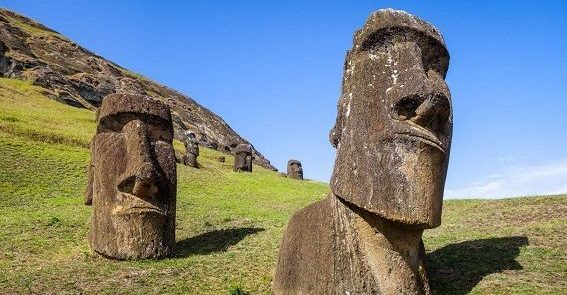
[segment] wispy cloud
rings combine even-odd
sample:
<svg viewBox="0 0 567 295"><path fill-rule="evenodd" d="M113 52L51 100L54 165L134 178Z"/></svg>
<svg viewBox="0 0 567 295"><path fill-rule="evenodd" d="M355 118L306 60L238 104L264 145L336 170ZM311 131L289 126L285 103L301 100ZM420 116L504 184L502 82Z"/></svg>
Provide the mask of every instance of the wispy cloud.
<svg viewBox="0 0 567 295"><path fill-rule="evenodd" d="M529 167L517 167L505 169L504 172L490 176L468 186L453 188L446 188L444 197L452 199L473 198L498 198L520 196L558 194L567 193L567 157L553 162Z"/></svg>

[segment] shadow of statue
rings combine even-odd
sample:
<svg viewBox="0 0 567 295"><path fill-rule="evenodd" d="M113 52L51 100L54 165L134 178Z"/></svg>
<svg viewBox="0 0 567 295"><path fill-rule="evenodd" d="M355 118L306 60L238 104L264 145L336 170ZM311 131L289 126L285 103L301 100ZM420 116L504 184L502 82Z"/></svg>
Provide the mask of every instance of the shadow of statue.
<svg viewBox="0 0 567 295"><path fill-rule="evenodd" d="M264 231L264 228L233 228L229 229L214 230L176 242L176 249L173 258L185 257L193 255L203 255L215 252L219 252L226 251L229 247L238 243L248 235Z"/></svg>
<svg viewBox="0 0 567 295"><path fill-rule="evenodd" d="M427 255L427 265L431 288L434 294L446 294L459 295L468 293L482 280L484 276L506 270L518 270L523 268L515 259L520 254L520 247L528 245L528 238L523 236L482 239L462 242L445 246L428 254Z"/></svg>

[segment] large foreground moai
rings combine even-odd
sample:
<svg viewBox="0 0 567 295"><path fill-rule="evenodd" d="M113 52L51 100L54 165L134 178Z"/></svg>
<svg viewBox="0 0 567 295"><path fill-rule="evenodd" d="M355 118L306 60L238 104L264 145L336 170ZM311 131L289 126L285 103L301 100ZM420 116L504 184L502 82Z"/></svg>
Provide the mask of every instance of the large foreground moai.
<svg viewBox="0 0 567 295"><path fill-rule="evenodd" d="M187 135L187 137L184 142L185 150L185 154L182 156L181 161L182 164L196 168L198 168L198 165L197 158L199 155L199 149L198 142L194 133L190 132Z"/></svg>
<svg viewBox="0 0 567 295"><path fill-rule="evenodd" d="M287 177L290 178L296 179L303 180L303 170L301 162L297 160L289 160L287 166Z"/></svg>
<svg viewBox="0 0 567 295"><path fill-rule="evenodd" d="M233 150L235 157L233 171L237 172L238 171L252 172L252 162L253 158L252 151L252 146L248 144L240 144Z"/></svg>
<svg viewBox="0 0 567 295"><path fill-rule="evenodd" d="M173 145L173 127L169 108L161 102L146 96L128 93L106 95L97 113L97 130L91 144L91 164L89 168L89 180L85 203L93 206L89 235L89 244L92 249L103 256L118 259L140 259L165 257L172 253L175 241L176 185L176 167Z"/></svg>
<svg viewBox="0 0 567 295"><path fill-rule="evenodd" d="M306 207L293 216L286 231L280 251L273 287L275 294L430 294L424 263L425 252L421 238L424 229L440 226L442 199L449 155L452 129L452 115L450 94L444 79L448 67L449 57L442 36L433 26L407 13L388 9L375 12L369 18L363 28L355 33L353 47L346 55L342 93L339 100L337 122L330 135L331 142L338 150L330 186L332 191L326 199Z"/></svg>

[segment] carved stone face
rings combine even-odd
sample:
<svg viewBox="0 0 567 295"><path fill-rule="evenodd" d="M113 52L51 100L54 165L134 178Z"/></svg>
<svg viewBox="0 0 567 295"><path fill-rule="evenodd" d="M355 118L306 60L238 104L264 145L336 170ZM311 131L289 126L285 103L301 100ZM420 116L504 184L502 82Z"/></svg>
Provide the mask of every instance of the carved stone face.
<svg viewBox="0 0 567 295"><path fill-rule="evenodd" d="M296 160L290 160L289 162L288 160L287 171L287 177L295 179L298 179L303 180L303 171L301 162Z"/></svg>
<svg viewBox="0 0 567 295"><path fill-rule="evenodd" d="M90 188L93 210L89 238L91 246L96 252L109 257L120 259L145 258L157 258L167 256L172 252L175 240L176 171L174 150L172 145L173 129L169 109L162 103L145 96L130 94L112 94L105 98L97 114L97 132L91 145L92 153Z"/></svg>
<svg viewBox="0 0 567 295"><path fill-rule="evenodd" d="M252 171L252 159L253 161L252 152L252 147L248 144L239 144L233 151L235 155L234 169L232 170L237 171L253 172Z"/></svg>
<svg viewBox="0 0 567 295"><path fill-rule="evenodd" d="M374 14L355 36L353 47L347 54L337 122L330 135L331 143L337 147L337 156L331 182L333 193L351 203L388 219L423 228L434 227L440 225L442 197L448 162L452 130L452 110L449 90L444 80L448 66L449 56L441 36L435 28L419 19L403 12L387 11Z"/></svg>

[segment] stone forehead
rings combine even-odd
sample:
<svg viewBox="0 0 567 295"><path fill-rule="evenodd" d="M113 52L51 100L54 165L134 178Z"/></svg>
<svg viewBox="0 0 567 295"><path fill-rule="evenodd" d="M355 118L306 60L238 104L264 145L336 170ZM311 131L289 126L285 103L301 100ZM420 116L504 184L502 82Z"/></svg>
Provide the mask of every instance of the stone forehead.
<svg viewBox="0 0 567 295"><path fill-rule="evenodd" d="M169 123L172 123L169 107L162 102L145 95L133 93L114 93L106 96L97 112L97 123L100 123L100 120L106 117L121 114L144 114L158 117Z"/></svg>
<svg viewBox="0 0 567 295"><path fill-rule="evenodd" d="M294 159L288 161L288 165L291 165L296 164L301 165L301 162L297 160L292 160Z"/></svg>
<svg viewBox="0 0 567 295"><path fill-rule="evenodd" d="M420 32L429 36L438 42L441 46L446 47L443 37L437 28L415 16L401 10L387 9L381 9L371 14L362 28L356 32L354 39L355 47L357 47L377 33L391 29L401 28Z"/></svg>
<svg viewBox="0 0 567 295"><path fill-rule="evenodd" d="M240 144L235 148L234 148L233 152L236 153L252 153L252 149L251 145L247 144Z"/></svg>

